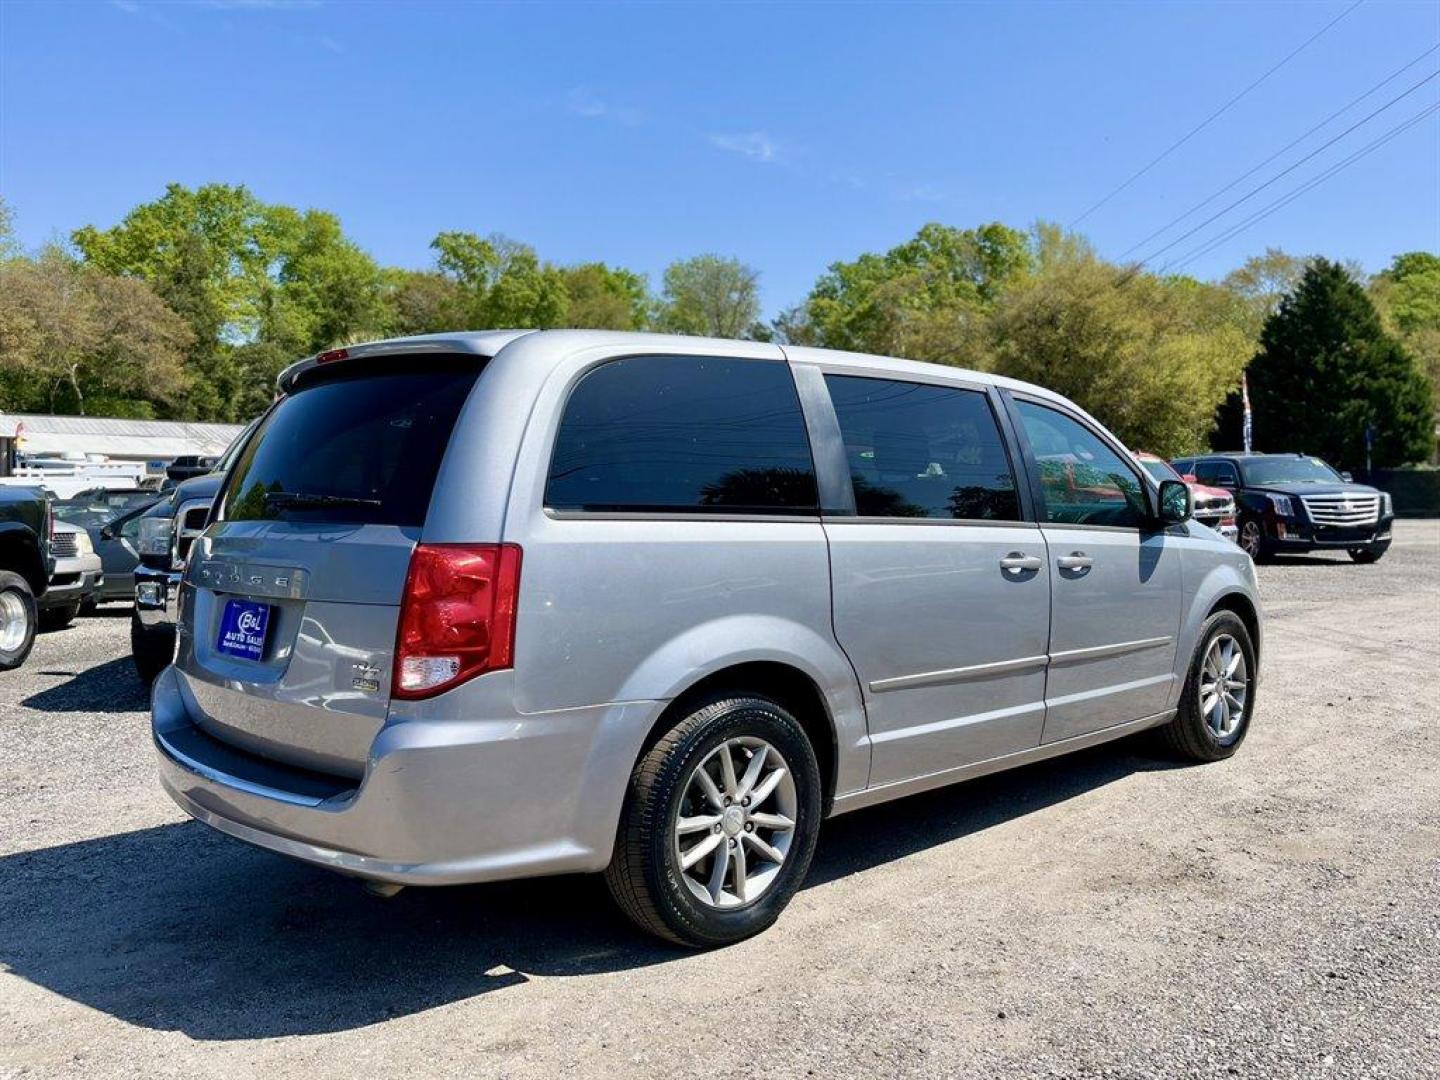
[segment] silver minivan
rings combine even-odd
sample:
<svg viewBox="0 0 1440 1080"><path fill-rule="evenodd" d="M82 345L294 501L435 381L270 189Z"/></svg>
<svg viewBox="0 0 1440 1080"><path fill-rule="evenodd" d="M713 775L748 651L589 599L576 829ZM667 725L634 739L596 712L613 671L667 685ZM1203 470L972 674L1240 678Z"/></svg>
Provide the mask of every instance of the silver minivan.
<svg viewBox="0 0 1440 1080"><path fill-rule="evenodd" d="M1235 753L1253 716L1261 639L1254 570L1243 551L1192 520L1187 485L1152 480L1117 439L1071 402L1038 387L961 369L775 344L585 331L442 334L349 347L299 362L280 375L278 398L236 457L184 573L176 657L153 687L153 729L164 786L188 814L236 838L388 888L603 870L618 905L643 928L687 946L724 945L774 922L805 878L822 818L1154 728L1184 758L1213 762Z"/></svg>

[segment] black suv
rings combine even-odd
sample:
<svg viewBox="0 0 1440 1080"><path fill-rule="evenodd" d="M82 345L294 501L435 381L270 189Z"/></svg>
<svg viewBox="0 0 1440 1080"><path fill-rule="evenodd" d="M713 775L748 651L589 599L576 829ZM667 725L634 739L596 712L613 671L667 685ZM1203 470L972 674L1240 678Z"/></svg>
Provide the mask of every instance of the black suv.
<svg viewBox="0 0 1440 1080"><path fill-rule="evenodd" d="M15 669L23 663L32 647L38 622L37 598L44 594L54 564L49 544L53 511L46 496L37 488L0 486L0 671Z"/></svg>
<svg viewBox="0 0 1440 1080"><path fill-rule="evenodd" d="M1352 481L1348 473L1340 473L1319 458L1301 454L1219 453L1175 460L1173 464L1181 473L1193 473L1199 483L1231 489L1236 495L1240 545L1258 562L1277 554L1306 552L1321 549L1345 549L1356 563L1374 563L1389 549L1394 514L1390 494Z"/></svg>

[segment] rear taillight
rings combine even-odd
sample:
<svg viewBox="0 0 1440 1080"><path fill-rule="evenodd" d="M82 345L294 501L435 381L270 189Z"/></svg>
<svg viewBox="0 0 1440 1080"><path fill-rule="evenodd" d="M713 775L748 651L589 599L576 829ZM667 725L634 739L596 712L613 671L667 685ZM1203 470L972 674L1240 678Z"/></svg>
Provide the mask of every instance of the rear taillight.
<svg viewBox="0 0 1440 1080"><path fill-rule="evenodd" d="M392 691L393 697L414 699L432 696L480 674L512 666L521 558L521 549L515 545L420 545L412 553L399 619Z"/></svg>

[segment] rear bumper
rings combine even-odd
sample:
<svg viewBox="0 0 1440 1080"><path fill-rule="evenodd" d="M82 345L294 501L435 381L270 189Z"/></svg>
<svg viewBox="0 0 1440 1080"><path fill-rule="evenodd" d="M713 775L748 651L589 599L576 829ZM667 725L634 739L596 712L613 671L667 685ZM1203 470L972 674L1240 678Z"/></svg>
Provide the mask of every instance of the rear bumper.
<svg viewBox="0 0 1440 1080"><path fill-rule="evenodd" d="M152 693L152 726L162 784L178 805L197 820L248 843L346 874L400 884L450 884L602 869L608 863L630 767L658 703L642 702L524 715L494 709L469 715L487 719L432 719L423 714L390 721L374 740L362 780L316 774L255 756L209 736L191 717L195 706L173 666L157 677Z"/></svg>

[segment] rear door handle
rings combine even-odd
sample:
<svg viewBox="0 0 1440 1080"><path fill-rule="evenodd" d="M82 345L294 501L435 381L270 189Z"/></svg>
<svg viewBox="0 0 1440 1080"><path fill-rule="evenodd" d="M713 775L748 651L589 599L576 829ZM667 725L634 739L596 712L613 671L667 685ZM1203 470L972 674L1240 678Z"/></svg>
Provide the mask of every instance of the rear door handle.
<svg viewBox="0 0 1440 1080"><path fill-rule="evenodd" d="M1044 565L1040 557L1027 555L1022 552L1012 552L1000 559L1000 565L1003 570L1016 574L1027 571L1038 571Z"/></svg>
<svg viewBox="0 0 1440 1080"><path fill-rule="evenodd" d="M1093 566L1093 558L1082 552L1073 552L1068 556L1057 557L1057 567L1062 570L1087 570Z"/></svg>

